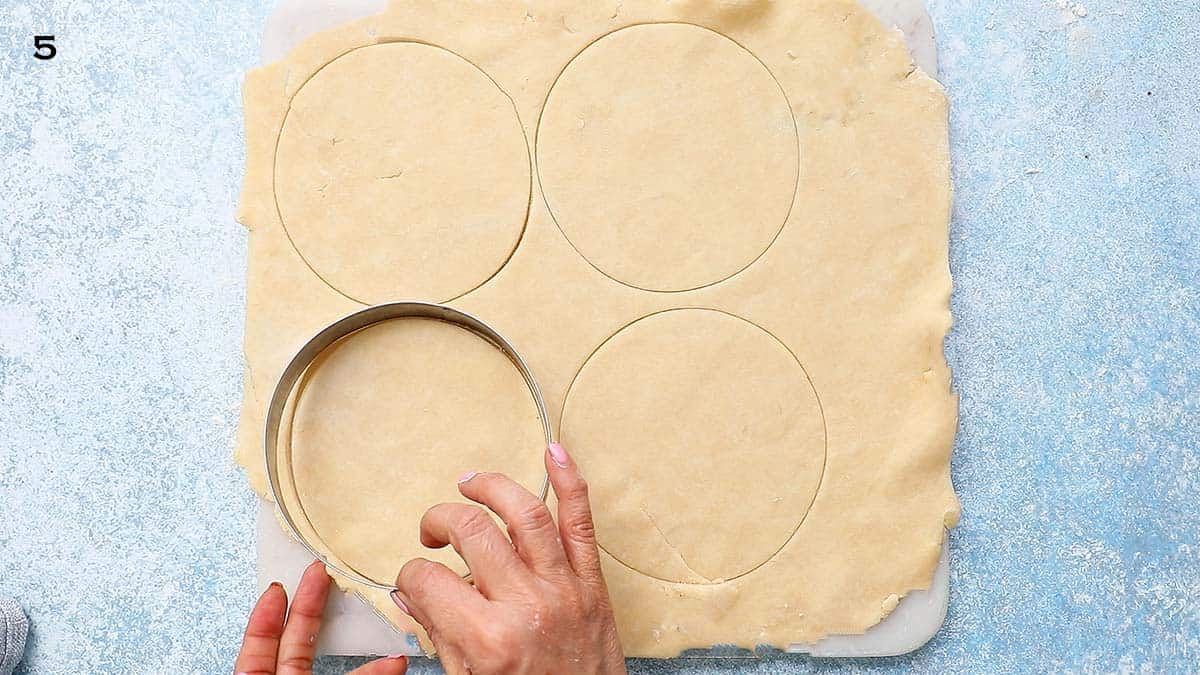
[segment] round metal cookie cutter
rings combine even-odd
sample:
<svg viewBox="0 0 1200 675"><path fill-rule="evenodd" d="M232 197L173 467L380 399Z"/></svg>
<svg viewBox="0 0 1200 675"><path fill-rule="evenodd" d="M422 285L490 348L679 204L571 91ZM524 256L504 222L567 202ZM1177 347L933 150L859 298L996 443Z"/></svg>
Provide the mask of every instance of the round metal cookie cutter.
<svg viewBox="0 0 1200 675"><path fill-rule="evenodd" d="M546 447L553 442L552 428L540 390L528 366L514 347L494 329L476 317L445 305L420 302L393 302L368 307L343 317L320 330L301 347L288 363L274 388L268 405L265 424L264 445L266 473L272 497L280 514L294 537L314 556L335 572L357 583L384 590L393 590L396 586L379 582L343 564L333 562L312 543L297 527L295 515L283 498L279 472L279 434L284 411L295 387L306 371L323 351L342 339L375 324L396 319L418 319L442 321L459 327L485 340L506 355L522 376L531 394L543 427ZM549 479L548 474L543 480L538 497L544 501L548 493ZM297 497L300 515L315 533L315 529L305 515Z"/></svg>

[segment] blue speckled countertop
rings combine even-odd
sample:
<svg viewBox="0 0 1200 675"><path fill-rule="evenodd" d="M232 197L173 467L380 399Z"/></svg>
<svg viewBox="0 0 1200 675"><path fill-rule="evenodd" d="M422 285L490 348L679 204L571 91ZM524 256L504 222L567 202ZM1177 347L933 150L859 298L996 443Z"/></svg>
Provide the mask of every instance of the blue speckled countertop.
<svg viewBox="0 0 1200 675"><path fill-rule="evenodd" d="M1004 4L932 0L944 81L952 101L951 130L956 191L952 238L955 327L946 345L962 407L953 471L965 517L952 535L951 606L944 628L926 648L906 657L856 663L773 656L758 662L630 663L633 672L678 673L917 670L926 672L1185 671L1200 664L1200 38L1200 6L1193 2L1022 0ZM243 166L239 88L243 72L254 64L268 1L162 2L151 8L113 0L6 1L0 14L0 388L0 594L15 596L31 614L33 633L22 672L226 673L254 592L253 502L230 458L240 392L245 234L231 219ZM48 63L32 59L32 35L53 31L60 54ZM329 659L320 672L343 672L347 663Z"/></svg>

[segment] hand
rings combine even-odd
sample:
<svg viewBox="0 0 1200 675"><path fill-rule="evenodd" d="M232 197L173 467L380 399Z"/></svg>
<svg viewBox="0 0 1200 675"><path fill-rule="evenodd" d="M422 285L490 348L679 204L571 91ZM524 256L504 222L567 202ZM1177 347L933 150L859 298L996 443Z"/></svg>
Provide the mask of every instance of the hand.
<svg viewBox="0 0 1200 675"><path fill-rule="evenodd" d="M311 675L316 639L321 623L331 580L321 562L315 561L304 571L289 612L287 594L281 585L274 583L263 593L250 614L241 649L235 664L235 674L240 675ZM372 661L354 670L351 675L403 675L407 669L407 657L400 655Z"/></svg>
<svg viewBox="0 0 1200 675"><path fill-rule="evenodd" d="M466 497L493 510L507 525L508 539L484 509L468 504L438 504L427 511L420 524L421 543L434 549L451 544L471 569L474 586L442 564L418 558L403 565L392 600L426 629L448 675L572 674L625 674L625 666L599 558L585 482L576 465L557 443L546 452L545 464L558 501L557 525L545 503L503 474L469 473L459 481L459 491Z"/></svg>

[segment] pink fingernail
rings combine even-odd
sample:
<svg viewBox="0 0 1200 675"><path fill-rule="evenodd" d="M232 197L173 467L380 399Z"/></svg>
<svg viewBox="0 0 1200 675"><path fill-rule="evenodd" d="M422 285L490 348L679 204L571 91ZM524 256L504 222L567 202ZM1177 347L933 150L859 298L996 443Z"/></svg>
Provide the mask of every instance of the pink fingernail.
<svg viewBox="0 0 1200 675"><path fill-rule="evenodd" d="M475 477L479 473L476 471L470 471L463 474L457 479L457 483L460 484L464 483L470 480Z"/></svg>
<svg viewBox="0 0 1200 675"><path fill-rule="evenodd" d="M402 612L411 617L412 615L406 604L404 602L400 597L398 591L391 591L390 596L393 601Z"/></svg>
<svg viewBox="0 0 1200 675"><path fill-rule="evenodd" d="M554 442L549 445L549 451L552 461L560 468L566 468L569 462L569 458L563 447L558 442Z"/></svg>
<svg viewBox="0 0 1200 675"><path fill-rule="evenodd" d="M386 658L396 660L402 660L407 659L407 654L397 654L391 655Z"/></svg>

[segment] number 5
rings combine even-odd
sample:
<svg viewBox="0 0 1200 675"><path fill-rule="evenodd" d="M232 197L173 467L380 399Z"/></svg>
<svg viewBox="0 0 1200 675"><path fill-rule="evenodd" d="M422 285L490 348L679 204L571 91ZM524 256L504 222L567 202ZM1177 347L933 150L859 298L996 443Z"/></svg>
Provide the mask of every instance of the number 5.
<svg viewBox="0 0 1200 675"><path fill-rule="evenodd" d="M40 60L49 60L54 58L57 52L56 47L53 43L55 37L52 35L35 35L34 40L35 51L34 56Z"/></svg>

